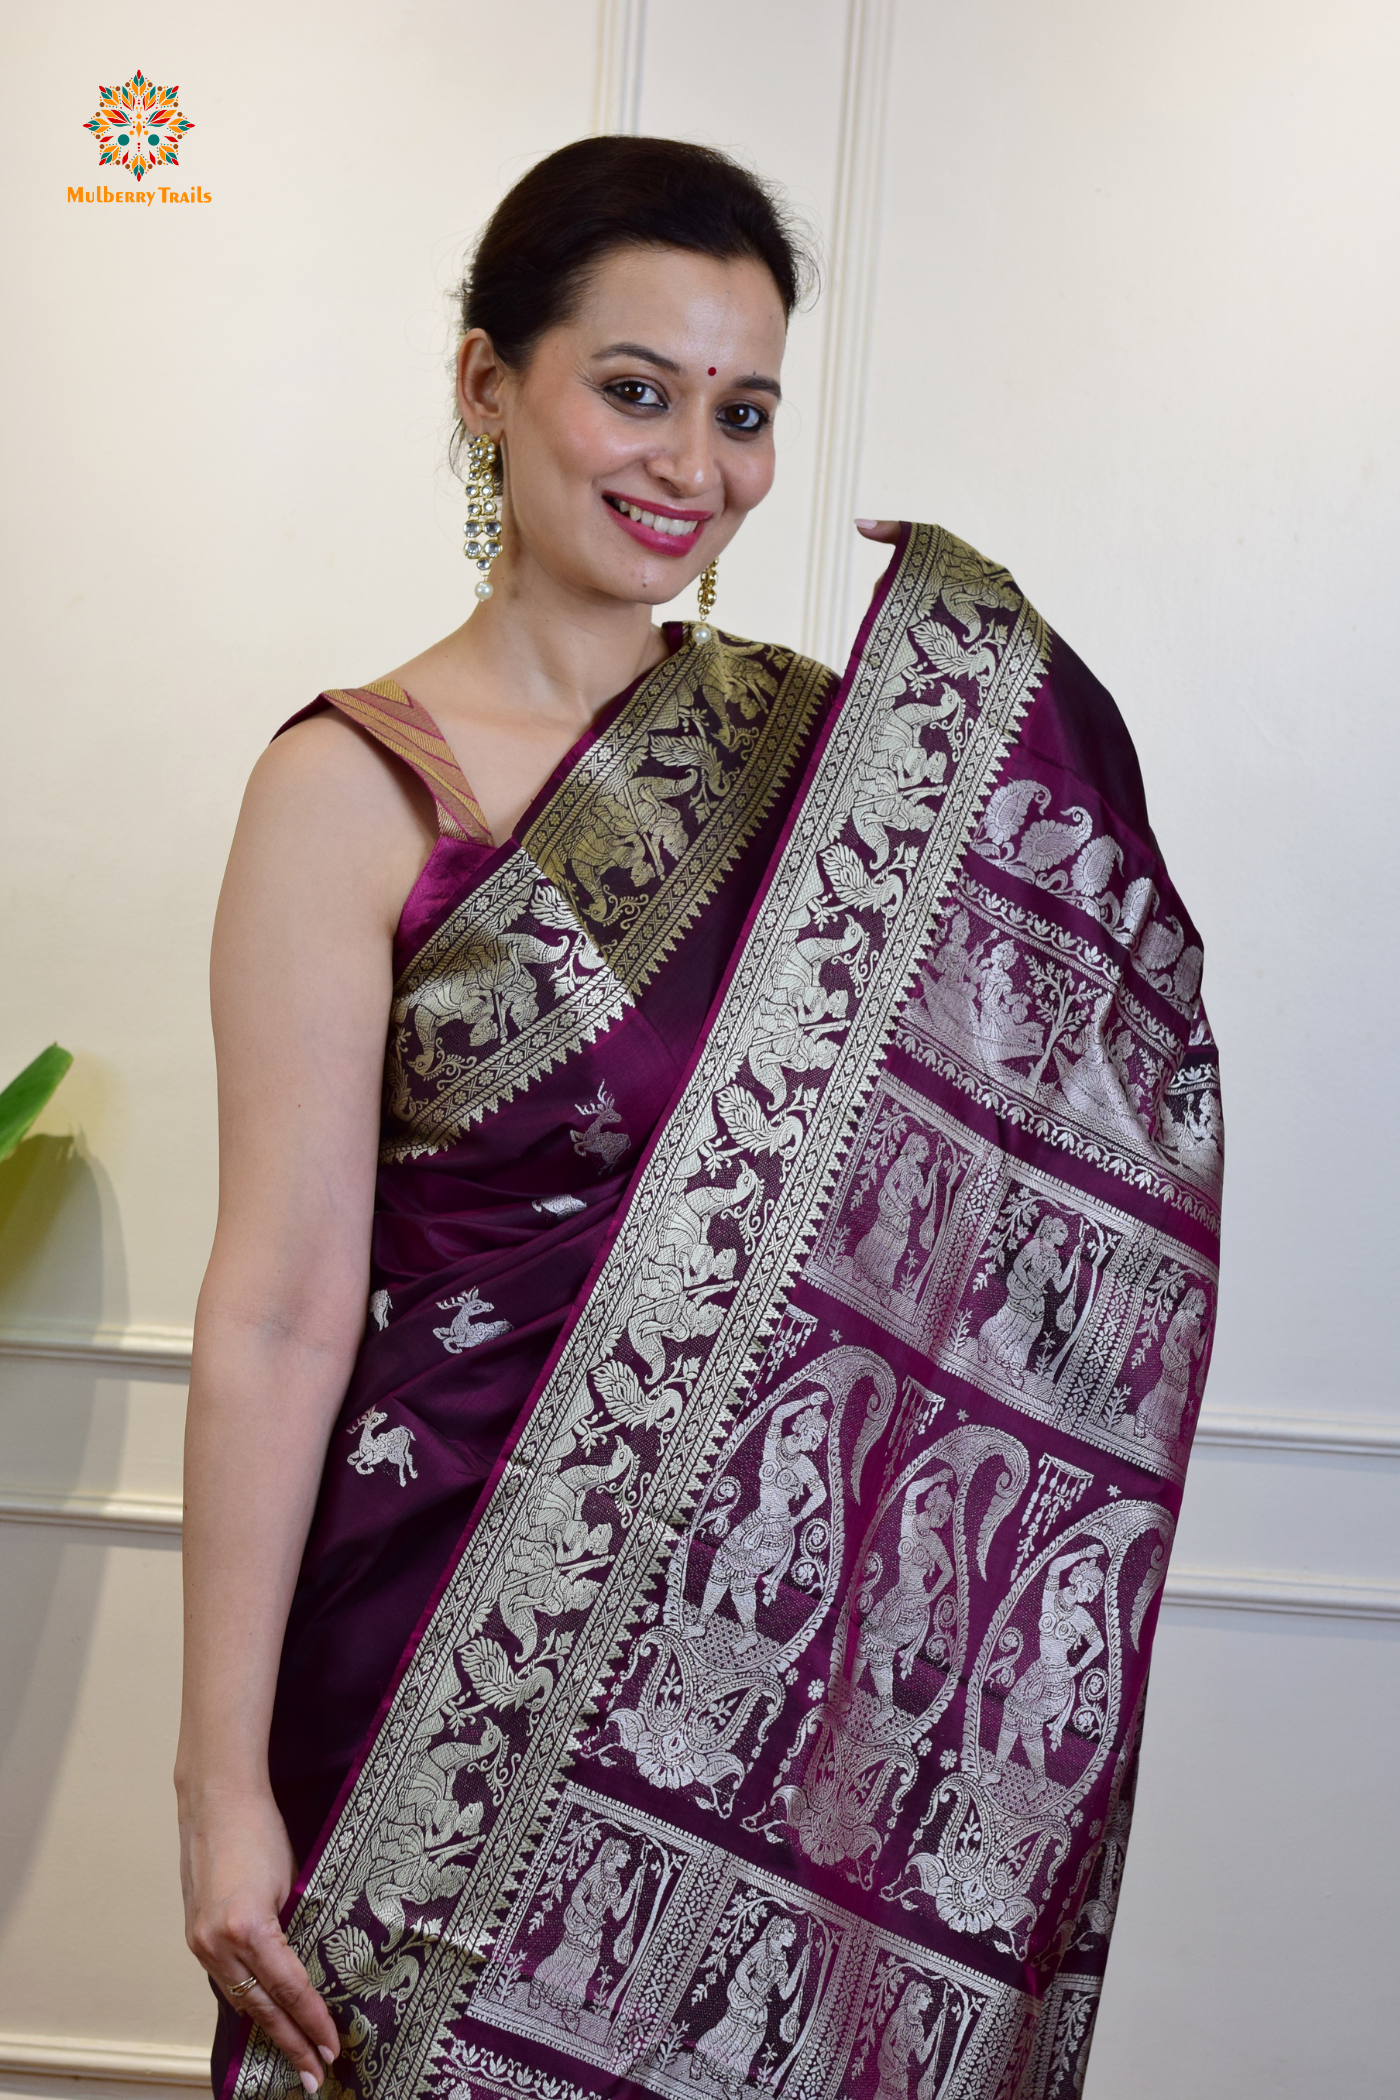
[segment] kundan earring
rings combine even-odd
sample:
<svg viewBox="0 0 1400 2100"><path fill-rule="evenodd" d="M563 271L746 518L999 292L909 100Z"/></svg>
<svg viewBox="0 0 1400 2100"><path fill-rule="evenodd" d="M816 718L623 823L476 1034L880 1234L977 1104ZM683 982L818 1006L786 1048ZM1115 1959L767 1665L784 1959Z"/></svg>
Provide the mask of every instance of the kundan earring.
<svg viewBox="0 0 1400 2100"><path fill-rule="evenodd" d="M500 553L500 501L497 486L497 444L488 434L472 438L470 450L467 515L464 538L464 554L469 561L474 562L479 574L475 587L476 598L483 601L493 596L489 575L492 562Z"/></svg>
<svg viewBox="0 0 1400 2100"><path fill-rule="evenodd" d="M709 564L700 577L697 596L699 620L692 630L692 640L699 645L705 645L714 639L714 631L709 622L717 591L717 559Z"/></svg>

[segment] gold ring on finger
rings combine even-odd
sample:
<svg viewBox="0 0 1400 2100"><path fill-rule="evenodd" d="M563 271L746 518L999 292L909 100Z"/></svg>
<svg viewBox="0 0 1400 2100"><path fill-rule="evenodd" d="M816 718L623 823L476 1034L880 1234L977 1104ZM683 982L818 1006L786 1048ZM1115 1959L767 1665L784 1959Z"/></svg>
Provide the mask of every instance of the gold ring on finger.
<svg viewBox="0 0 1400 2100"><path fill-rule="evenodd" d="M243 1980L228 1987L228 1994L230 1998L239 1999L258 1984L258 1978L254 1975L250 1975Z"/></svg>

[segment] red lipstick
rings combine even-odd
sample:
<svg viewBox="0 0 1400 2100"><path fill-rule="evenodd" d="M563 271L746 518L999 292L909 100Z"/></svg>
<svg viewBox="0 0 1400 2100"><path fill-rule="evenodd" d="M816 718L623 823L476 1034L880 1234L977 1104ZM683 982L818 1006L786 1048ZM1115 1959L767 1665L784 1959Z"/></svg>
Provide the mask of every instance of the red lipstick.
<svg viewBox="0 0 1400 2100"><path fill-rule="evenodd" d="M692 552L705 525L713 515L711 511L682 509L660 503L649 498L644 501L620 492L602 491L605 505L620 527L649 550L670 558L680 558ZM680 526L694 526L692 530L667 529L665 525L644 522L643 518L676 522ZM644 516L633 516L628 512L639 512Z"/></svg>

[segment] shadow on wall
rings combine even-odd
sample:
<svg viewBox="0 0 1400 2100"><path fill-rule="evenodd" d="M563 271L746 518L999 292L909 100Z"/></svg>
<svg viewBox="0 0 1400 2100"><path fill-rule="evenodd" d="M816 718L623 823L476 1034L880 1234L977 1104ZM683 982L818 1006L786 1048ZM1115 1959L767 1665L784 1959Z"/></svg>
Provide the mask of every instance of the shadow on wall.
<svg viewBox="0 0 1400 2100"><path fill-rule="evenodd" d="M0 1917L7 1916L25 1880L70 1735L99 1605L107 1550L99 1533L75 1533L58 1524L0 1523L0 1790L7 1808L0 1826ZM105 1322L126 1317L120 1226L108 1177L72 1137L43 1134L27 1137L0 1166L0 1331L90 1336ZM82 1362L57 1362L16 1355L0 1359L0 1490L4 1496L63 1496L76 1491L100 1494L116 1485L125 1427L125 1389Z"/></svg>

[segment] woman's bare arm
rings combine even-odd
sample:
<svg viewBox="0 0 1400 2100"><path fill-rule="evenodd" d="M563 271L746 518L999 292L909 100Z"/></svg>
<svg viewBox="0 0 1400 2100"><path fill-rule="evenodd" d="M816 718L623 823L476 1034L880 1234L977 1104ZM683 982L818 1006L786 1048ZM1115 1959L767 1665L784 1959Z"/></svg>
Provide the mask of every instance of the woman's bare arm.
<svg viewBox="0 0 1400 2100"><path fill-rule="evenodd" d="M215 1242L198 1307L186 1445L185 1692L177 1771L188 1938L193 1951L223 1989L255 1974L260 1985L235 2003L255 2017L314 2090L339 2044L332 2019L277 1925L296 1869L268 1784L267 1740L282 1637L329 1436L364 1328L382 1069L391 986L393 932L402 902L431 849L435 829L427 793L357 729L324 715L290 730L258 762L245 797L216 921L211 995L219 1076L220 1198Z"/></svg>

